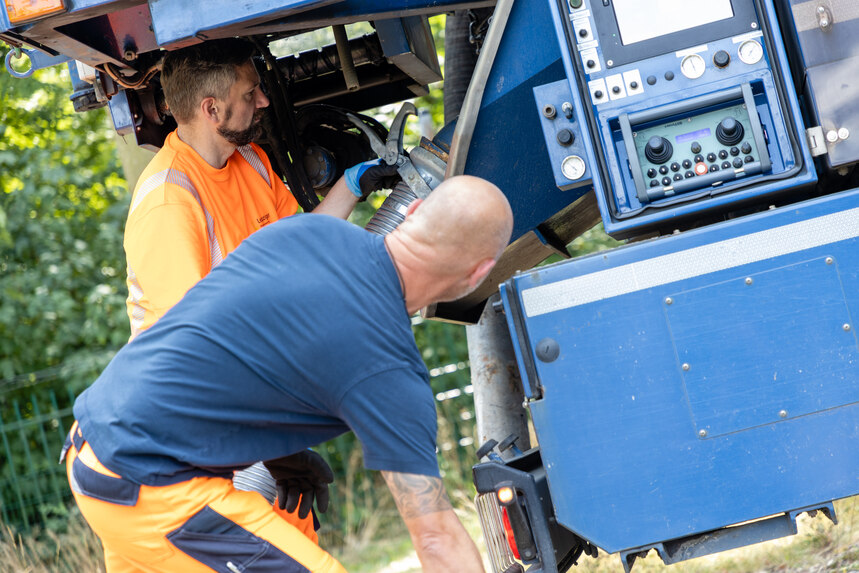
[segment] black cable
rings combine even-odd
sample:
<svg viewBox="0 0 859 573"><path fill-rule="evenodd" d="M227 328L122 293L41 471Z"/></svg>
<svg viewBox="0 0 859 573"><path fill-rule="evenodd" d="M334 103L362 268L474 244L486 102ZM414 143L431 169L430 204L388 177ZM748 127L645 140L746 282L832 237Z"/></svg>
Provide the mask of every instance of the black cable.
<svg viewBox="0 0 859 573"><path fill-rule="evenodd" d="M299 141L294 108L289 96L289 87L267 45L256 37L251 37L253 42L265 60L266 66L264 73L269 90L268 96L271 101L271 108L282 138L276 138L268 128L268 139L274 151L275 159L286 177L291 192L305 212L311 212L320 202L301 162L304 155L304 148Z"/></svg>

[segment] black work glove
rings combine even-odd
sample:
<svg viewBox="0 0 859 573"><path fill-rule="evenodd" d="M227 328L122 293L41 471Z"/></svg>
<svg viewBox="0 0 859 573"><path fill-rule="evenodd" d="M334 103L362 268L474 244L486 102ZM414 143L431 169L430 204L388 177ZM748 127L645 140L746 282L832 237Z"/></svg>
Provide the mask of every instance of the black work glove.
<svg viewBox="0 0 859 573"><path fill-rule="evenodd" d="M317 453L311 450L304 450L295 454L264 462L264 464L276 481L278 506L291 514L298 506L300 518L305 518L310 512L315 495L317 510L322 513L327 512L329 501L328 484L332 483L334 479L333 471L323 458Z"/></svg>
<svg viewBox="0 0 859 573"><path fill-rule="evenodd" d="M401 179L397 169L397 165L389 165L380 159L360 163L347 169L344 174L348 188L363 202L370 193L383 189L392 189Z"/></svg>

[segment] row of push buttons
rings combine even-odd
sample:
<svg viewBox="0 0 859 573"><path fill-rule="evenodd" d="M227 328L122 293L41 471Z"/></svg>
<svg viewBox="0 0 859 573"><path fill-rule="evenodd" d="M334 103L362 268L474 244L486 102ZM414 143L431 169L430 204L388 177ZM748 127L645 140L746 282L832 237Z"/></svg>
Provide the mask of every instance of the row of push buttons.
<svg viewBox="0 0 859 573"><path fill-rule="evenodd" d="M740 148L733 147L729 150L720 150L717 154L712 152L707 154L706 161L710 163L709 168L705 161L705 157L700 154L701 148L699 142L692 142L691 151L698 154L694 157L694 171L693 162L686 158L682 163L674 162L668 166L663 165L658 168L658 173L665 176L661 180L657 179L657 169L649 168L646 175L651 179L649 187L656 187L660 185L669 186L672 182L672 177L668 176L670 172L674 172L673 181L680 181L684 179L702 175L720 170L733 168L738 169L742 168L744 164L753 162L754 158L750 155L752 151L751 145L746 141ZM727 161L729 155L734 157L733 161ZM681 167L686 170L683 174L679 173ZM739 157L741 151L746 157ZM724 160L719 166L718 159Z"/></svg>
<svg viewBox="0 0 859 573"><path fill-rule="evenodd" d="M729 151L722 149L724 150L719 151L719 157L723 159L727 158L729 153L732 156L738 156L741 152L746 155L750 154L752 151L751 143L745 141L739 148L735 146L731 147ZM693 142L690 147L690 151L695 154L700 154L702 150L701 145L697 142ZM708 157L715 154L710 153ZM709 160L714 162L714 159Z"/></svg>

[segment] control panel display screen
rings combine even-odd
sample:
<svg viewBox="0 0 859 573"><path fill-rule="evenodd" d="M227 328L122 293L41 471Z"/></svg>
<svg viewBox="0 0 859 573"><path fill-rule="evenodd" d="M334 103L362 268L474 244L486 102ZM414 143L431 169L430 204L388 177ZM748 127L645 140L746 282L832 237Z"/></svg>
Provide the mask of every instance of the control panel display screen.
<svg viewBox="0 0 859 573"><path fill-rule="evenodd" d="M731 0L708 0L704 2L694 2L687 0L614 0L614 10L622 43L629 45L703 25L734 17Z"/></svg>
<svg viewBox="0 0 859 573"><path fill-rule="evenodd" d="M699 130L675 136L675 141L678 143L683 143L699 139L705 138L711 135L711 131L710 128L699 129Z"/></svg>

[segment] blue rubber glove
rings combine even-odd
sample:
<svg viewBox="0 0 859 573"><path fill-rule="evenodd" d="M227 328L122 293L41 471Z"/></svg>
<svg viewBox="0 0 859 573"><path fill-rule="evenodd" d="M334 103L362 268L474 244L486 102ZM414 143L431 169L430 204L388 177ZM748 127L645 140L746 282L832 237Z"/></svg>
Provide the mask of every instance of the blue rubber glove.
<svg viewBox="0 0 859 573"><path fill-rule="evenodd" d="M344 178L347 186L352 193L362 201L366 199L369 194L380 189L391 189L400 179L397 169L397 165L389 165L381 159L377 159L357 164L347 169L344 173Z"/></svg>

